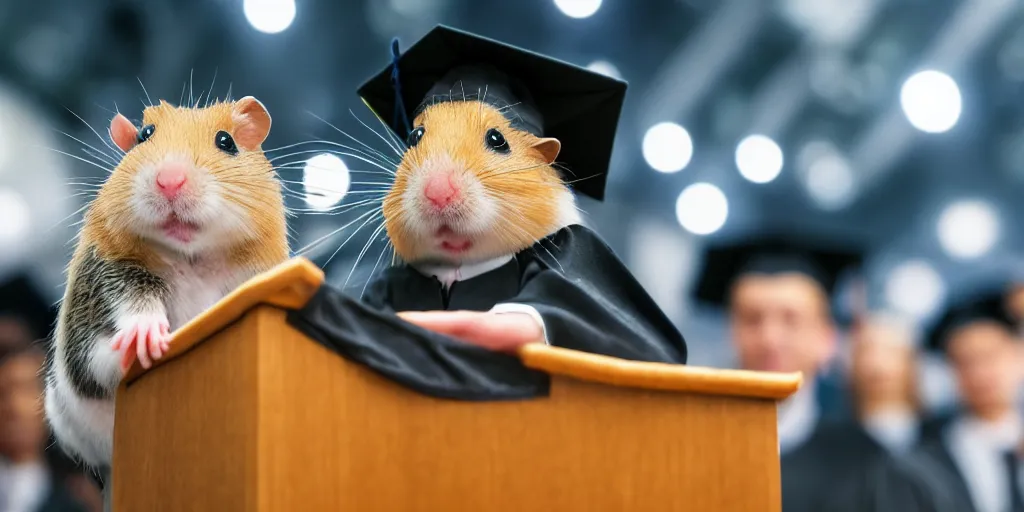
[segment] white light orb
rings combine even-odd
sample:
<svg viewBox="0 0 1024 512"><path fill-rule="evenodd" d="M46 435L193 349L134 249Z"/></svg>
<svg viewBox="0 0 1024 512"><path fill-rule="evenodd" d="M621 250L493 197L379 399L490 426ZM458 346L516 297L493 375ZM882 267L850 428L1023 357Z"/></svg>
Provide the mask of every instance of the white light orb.
<svg viewBox="0 0 1024 512"><path fill-rule="evenodd" d="M728 217L728 201L721 189L708 183L700 182L686 187L679 196L676 203L676 213L678 221L682 227L693 234L702 235L712 234L723 227Z"/></svg>
<svg viewBox="0 0 1024 512"><path fill-rule="evenodd" d="M940 214L937 225L938 237L941 245L946 252L955 259L971 259L979 257L985 254L993 248L999 236L999 219L993 206L984 200L961 200L950 205Z"/></svg>
<svg viewBox="0 0 1024 512"><path fill-rule="evenodd" d="M885 296L888 303L895 309L903 313L919 319L923 318L931 314L939 307L943 300L945 292L945 285L940 275L928 262L918 259L914 259L903 262L893 269L888 278L885 287Z"/></svg>
<svg viewBox="0 0 1024 512"><path fill-rule="evenodd" d="M29 232L30 222L30 209L22 195L11 189L0 189L0 237L0 247L7 247L22 243Z"/></svg>
<svg viewBox="0 0 1024 512"><path fill-rule="evenodd" d="M320 210L328 210L341 201L347 193L351 182L350 171L342 159L332 154L325 153L316 155L306 161L303 172L303 183L305 191L305 201L312 208Z"/></svg>
<svg viewBox="0 0 1024 512"><path fill-rule="evenodd" d="M681 126L675 123L663 122L655 125L648 129L643 139L642 146L642 153L649 166L657 171L665 173L673 173L683 170L690 162L693 155L693 147L692 140L688 132Z"/></svg>
<svg viewBox="0 0 1024 512"><path fill-rule="evenodd" d="M902 108L909 122L918 130L928 133L941 133L950 130L957 122L961 114L962 100L960 91L955 81L947 74L933 70L917 72L906 80L901 89L900 100Z"/></svg>
<svg viewBox="0 0 1024 512"><path fill-rule="evenodd" d="M770 182L780 175L784 163L783 152L777 143L767 136L754 134L744 138L737 146L735 154L735 161L741 175L750 182L761 184Z"/></svg>
<svg viewBox="0 0 1024 512"><path fill-rule="evenodd" d="M273 34L282 32L292 24L296 15L296 5L294 0L243 0L243 11L249 23L257 30L264 33Z"/></svg>
<svg viewBox="0 0 1024 512"><path fill-rule="evenodd" d="M621 75L617 67L608 61L602 60L596 60L588 65L587 69L596 73L602 74L609 77L617 79L621 79Z"/></svg>
<svg viewBox="0 0 1024 512"><path fill-rule="evenodd" d="M555 5L566 15L572 18L580 19L590 17L598 11L602 4L602 0L554 0Z"/></svg>
<svg viewBox="0 0 1024 512"><path fill-rule="evenodd" d="M820 208L832 211L843 208L849 204L854 197L856 182L854 171L848 161L834 144L826 140L814 140L802 147L797 156L797 163L799 170L799 176L811 199Z"/></svg>

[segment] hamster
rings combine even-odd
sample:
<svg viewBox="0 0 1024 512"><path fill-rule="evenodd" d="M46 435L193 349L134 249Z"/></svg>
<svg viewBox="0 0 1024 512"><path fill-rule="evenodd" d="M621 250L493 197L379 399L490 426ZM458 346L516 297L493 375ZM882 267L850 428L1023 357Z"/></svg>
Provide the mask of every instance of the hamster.
<svg viewBox="0 0 1024 512"><path fill-rule="evenodd" d="M422 262L455 266L479 263L519 252L564 227L582 222L573 194L553 166L561 147L557 139L540 137L515 128L497 107L478 101L452 101L429 105L413 121L413 129L407 141L408 148L397 168L393 184L382 203L386 231L397 255L407 262Z"/></svg>
<svg viewBox="0 0 1024 512"><path fill-rule="evenodd" d="M233 102L220 102L204 108L175 107L163 101L144 110L141 128L118 113L110 123L110 139L125 153L87 210L67 274L66 290L60 306L53 347L46 369L45 413L59 444L67 453L98 469L110 468L112 454L115 389L136 357L146 369L167 351L170 334L248 279L289 258L283 189L261 147L269 132L272 121L265 107L254 97L246 97Z"/></svg>

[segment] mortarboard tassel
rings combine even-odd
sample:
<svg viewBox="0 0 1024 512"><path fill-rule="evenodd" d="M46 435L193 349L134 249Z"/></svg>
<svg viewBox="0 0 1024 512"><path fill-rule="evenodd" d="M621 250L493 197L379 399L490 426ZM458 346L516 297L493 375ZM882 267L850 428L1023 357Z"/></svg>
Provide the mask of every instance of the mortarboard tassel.
<svg viewBox="0 0 1024 512"><path fill-rule="evenodd" d="M392 57L392 66L391 79L395 94L395 103L393 124L395 127L402 126L404 130L403 140L410 133L411 129L404 104L399 75L399 65L400 51L398 38L394 38L391 45ZM398 124L401 119L401 125Z"/></svg>

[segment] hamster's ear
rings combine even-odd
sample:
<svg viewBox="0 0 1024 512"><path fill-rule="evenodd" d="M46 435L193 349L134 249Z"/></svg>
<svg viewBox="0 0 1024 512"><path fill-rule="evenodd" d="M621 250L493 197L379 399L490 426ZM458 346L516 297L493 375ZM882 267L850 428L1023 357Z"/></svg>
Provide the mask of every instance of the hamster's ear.
<svg viewBox="0 0 1024 512"><path fill-rule="evenodd" d="M252 96L247 96L234 103L232 115L235 127L234 138L237 144L245 150L257 150L268 136L271 125L271 118L263 104Z"/></svg>
<svg viewBox="0 0 1024 512"><path fill-rule="evenodd" d="M560 141L554 138L539 138L531 147L540 152L545 161L549 165L554 163L560 151Z"/></svg>
<svg viewBox="0 0 1024 512"><path fill-rule="evenodd" d="M123 151L127 152L136 145L138 137L138 128L133 125L126 117L119 113L111 120L110 131L110 136L115 145Z"/></svg>

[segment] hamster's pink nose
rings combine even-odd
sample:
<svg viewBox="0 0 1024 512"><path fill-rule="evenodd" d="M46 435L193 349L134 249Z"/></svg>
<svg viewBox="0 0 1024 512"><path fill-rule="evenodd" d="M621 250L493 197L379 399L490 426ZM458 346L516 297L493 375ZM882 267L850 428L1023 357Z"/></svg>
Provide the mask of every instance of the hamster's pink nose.
<svg viewBox="0 0 1024 512"><path fill-rule="evenodd" d="M430 176L425 184L424 195L436 208L442 208L456 201L459 196L459 190L453 182L452 175L446 172L437 172Z"/></svg>
<svg viewBox="0 0 1024 512"><path fill-rule="evenodd" d="M180 192L186 181L186 165L175 163L169 163L163 165L159 170L156 177L156 183L161 193L168 199L173 199Z"/></svg>

